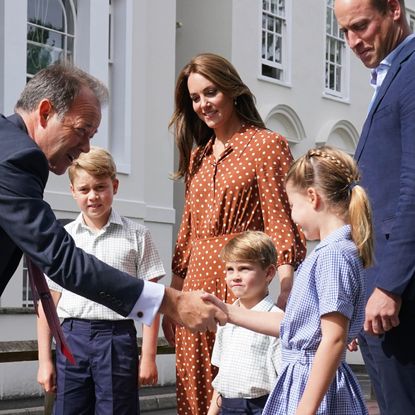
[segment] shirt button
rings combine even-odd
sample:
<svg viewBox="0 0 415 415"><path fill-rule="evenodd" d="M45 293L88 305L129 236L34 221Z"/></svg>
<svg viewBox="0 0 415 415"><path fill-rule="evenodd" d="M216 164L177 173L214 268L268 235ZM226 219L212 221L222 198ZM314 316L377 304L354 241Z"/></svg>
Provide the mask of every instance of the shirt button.
<svg viewBox="0 0 415 415"><path fill-rule="evenodd" d="M142 311L138 311L137 313L137 317L140 318L144 317L143 316L143 312Z"/></svg>

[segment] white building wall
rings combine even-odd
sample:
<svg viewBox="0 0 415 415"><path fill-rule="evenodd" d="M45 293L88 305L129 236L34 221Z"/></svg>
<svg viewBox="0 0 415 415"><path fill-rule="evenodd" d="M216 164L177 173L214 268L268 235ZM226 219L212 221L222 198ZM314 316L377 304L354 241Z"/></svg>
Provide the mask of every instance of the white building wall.
<svg viewBox="0 0 415 415"><path fill-rule="evenodd" d="M175 218L173 203L173 182L168 178L173 169L173 139L166 128L173 109L173 93L175 78L175 62L176 8L175 1L157 2L150 0L113 0L114 14L114 51L112 63L108 64L108 2L100 0L78 0L78 19L76 45L76 64L111 86L113 92L109 107L103 109L103 119L97 135L91 143L103 146L111 150L119 167L120 188L113 205L120 213L149 227L168 275L161 282L169 285L173 226ZM26 0L1 0L0 6L0 110L9 115L26 81ZM0 399L22 395L37 395L42 392L36 381L37 362L0 364ZM67 175L57 176L51 173L45 193L45 200L52 206L58 218L74 218L79 211L70 194ZM0 315L0 341L36 339L35 316L30 314ZM0 307L21 307L22 271L21 265L0 299ZM160 384L173 383L175 379L174 356L157 356Z"/></svg>

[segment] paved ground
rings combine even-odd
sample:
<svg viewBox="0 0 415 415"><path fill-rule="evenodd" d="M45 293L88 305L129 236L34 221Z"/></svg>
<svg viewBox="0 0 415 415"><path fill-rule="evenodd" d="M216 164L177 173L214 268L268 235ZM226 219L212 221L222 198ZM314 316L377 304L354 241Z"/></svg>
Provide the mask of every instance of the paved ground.
<svg viewBox="0 0 415 415"><path fill-rule="evenodd" d="M40 407L32 410L24 409L13 410L7 411L0 410L0 415L39 415L43 414L43 409L42 411ZM147 413L150 415L177 415L176 409L161 409L148 412L142 412L143 414ZM369 415L379 415L380 413L377 405L375 401L369 401L368 403Z"/></svg>
<svg viewBox="0 0 415 415"><path fill-rule="evenodd" d="M369 401L368 403L369 415L380 415L380 413L376 402L374 401ZM151 414L158 415L176 415L176 410L170 409L166 410L161 410L153 412L151 412Z"/></svg>
<svg viewBox="0 0 415 415"><path fill-rule="evenodd" d="M379 415L380 413L377 405L376 402L372 401L368 403L369 415ZM159 410L161 411L151 412L151 414L160 415L176 415L176 411L174 410Z"/></svg>
<svg viewBox="0 0 415 415"><path fill-rule="evenodd" d="M140 404L142 411L142 415L146 414L153 415L177 415L175 407L175 386L167 386L162 388L155 388L147 387L142 389L140 393ZM0 401L0 415L44 415L42 404L44 399L38 398L37 399L5 402L6 401ZM372 400L368 400L369 415L380 415L380 414L376 401ZM365 386L363 388L366 398L370 399L370 385L360 378L361 383Z"/></svg>

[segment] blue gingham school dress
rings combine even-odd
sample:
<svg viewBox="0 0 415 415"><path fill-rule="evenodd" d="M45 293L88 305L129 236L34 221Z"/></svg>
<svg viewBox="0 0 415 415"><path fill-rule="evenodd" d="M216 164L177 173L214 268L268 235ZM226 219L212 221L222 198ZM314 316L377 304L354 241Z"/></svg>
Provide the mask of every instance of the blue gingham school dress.
<svg viewBox="0 0 415 415"><path fill-rule="evenodd" d="M333 312L339 312L350 320L348 342L355 338L363 326L365 301L364 292L364 273L362 263L358 255L356 246L351 239L351 229L348 224L333 232L321 242L299 267L293 288L287 305L286 314L281 326L282 368L275 387L268 400L263 415L287 415L294 414L305 389L315 354L322 337L320 320L321 316ZM368 413L360 387L353 373L342 357L342 361L336 372L335 376L316 413L318 415L359 415Z"/></svg>

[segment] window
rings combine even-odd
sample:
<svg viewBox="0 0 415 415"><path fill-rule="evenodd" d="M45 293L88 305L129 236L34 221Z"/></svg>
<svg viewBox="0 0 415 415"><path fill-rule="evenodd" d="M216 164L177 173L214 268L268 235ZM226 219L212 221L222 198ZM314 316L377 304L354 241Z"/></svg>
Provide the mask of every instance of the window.
<svg viewBox="0 0 415 415"><path fill-rule="evenodd" d="M286 82L288 81L287 54L287 21L286 16L287 12L286 7L285 0L262 0L262 17L261 40L261 67L260 72L261 76L270 79Z"/></svg>
<svg viewBox="0 0 415 415"><path fill-rule="evenodd" d="M415 31L415 12L407 9L407 17L411 31L414 33Z"/></svg>
<svg viewBox="0 0 415 415"><path fill-rule="evenodd" d="M73 61L74 51L75 28L76 24L75 18L76 14L75 5L73 0L31 0L27 2L28 6L27 29L27 78L30 79L37 72L41 69L55 62L64 60Z"/></svg>
<svg viewBox="0 0 415 415"><path fill-rule="evenodd" d="M339 29L334 13L334 0L327 0L326 11L326 43L325 66L325 92L329 95L345 98L347 94L346 89L346 71L347 67L346 58L346 45L343 33Z"/></svg>

